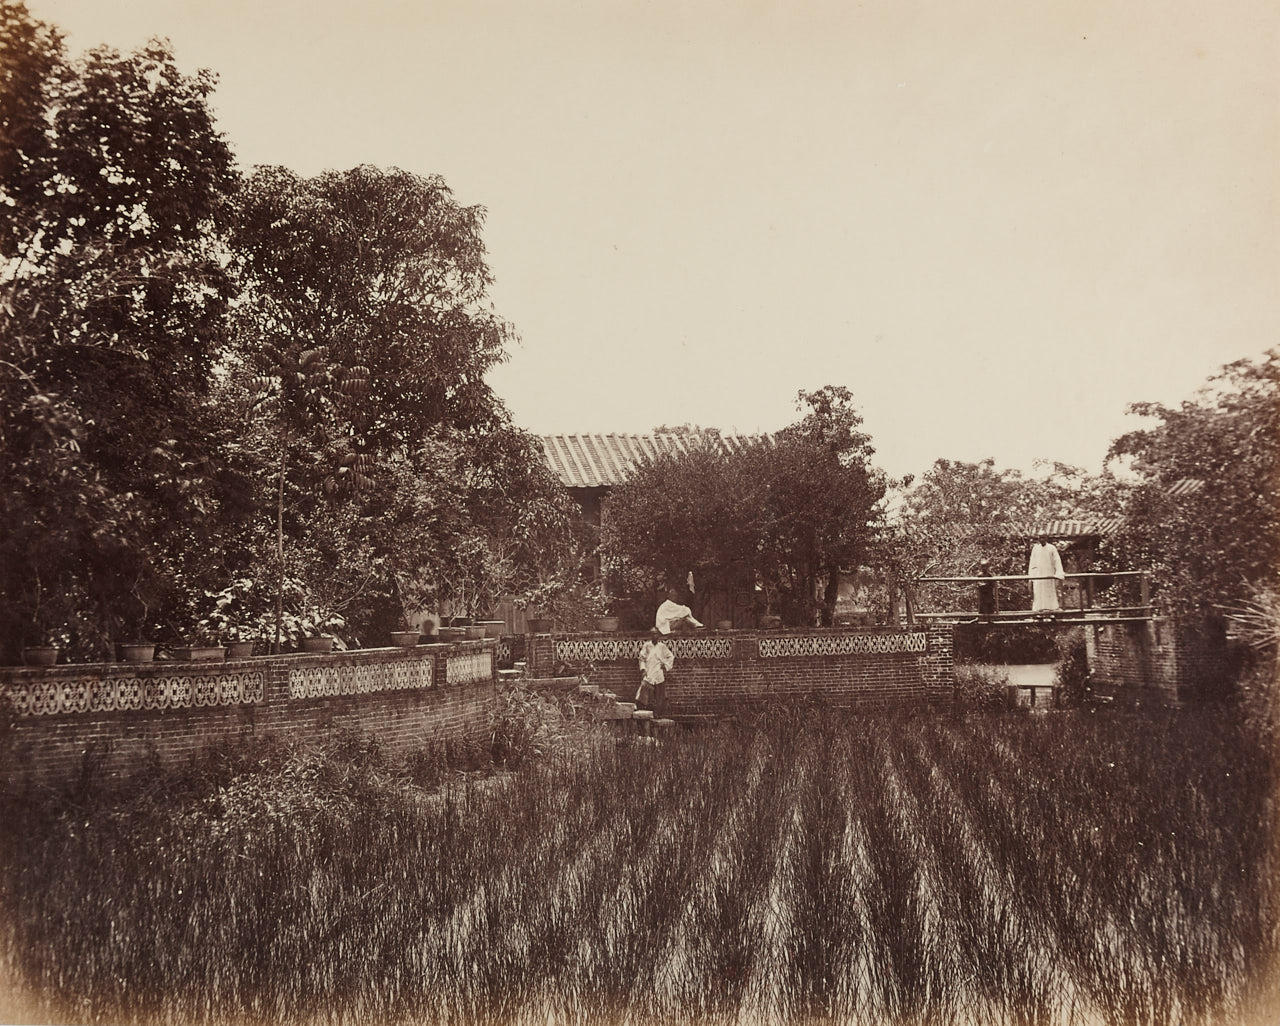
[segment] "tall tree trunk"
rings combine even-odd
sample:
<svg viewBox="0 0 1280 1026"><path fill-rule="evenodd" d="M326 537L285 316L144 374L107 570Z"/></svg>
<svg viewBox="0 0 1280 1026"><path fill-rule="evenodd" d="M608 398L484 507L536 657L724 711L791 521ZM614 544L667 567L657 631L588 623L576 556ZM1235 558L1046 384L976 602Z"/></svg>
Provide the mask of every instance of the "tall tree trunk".
<svg viewBox="0 0 1280 1026"><path fill-rule="evenodd" d="M284 560L283 509L283 497L285 480L287 440L282 445L278 478L277 513L277 547L276 551L277 567L274 640L272 650L273 654L280 654L283 606Z"/></svg>
<svg viewBox="0 0 1280 1026"><path fill-rule="evenodd" d="M830 567L827 572L827 578L824 591L822 614L822 626L832 626L834 622L834 613L839 594L840 572L838 567Z"/></svg>

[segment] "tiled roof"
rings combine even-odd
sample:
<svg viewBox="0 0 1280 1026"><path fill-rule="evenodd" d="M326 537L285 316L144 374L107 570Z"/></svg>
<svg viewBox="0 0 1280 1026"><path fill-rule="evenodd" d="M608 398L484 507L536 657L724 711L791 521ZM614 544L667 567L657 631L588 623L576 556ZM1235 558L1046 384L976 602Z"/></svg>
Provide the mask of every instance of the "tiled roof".
<svg viewBox="0 0 1280 1026"><path fill-rule="evenodd" d="M1203 489L1205 485L1205 480L1197 478L1182 478L1170 485L1167 490L1167 494L1175 497L1197 493Z"/></svg>
<svg viewBox="0 0 1280 1026"><path fill-rule="evenodd" d="M684 433L610 434L540 435L548 465L566 487L573 488L609 487L622 483L637 459L668 451L685 452L702 436ZM768 436L755 435L712 434L728 452L738 451Z"/></svg>
<svg viewBox="0 0 1280 1026"><path fill-rule="evenodd" d="M953 524L950 529L952 537L960 539L979 532L1000 535L1011 538L1025 538L1043 534L1054 540L1062 540L1107 535L1118 529L1122 521L1121 517L1115 516L1091 520L1053 519L1041 521L1012 521L969 525L963 524Z"/></svg>

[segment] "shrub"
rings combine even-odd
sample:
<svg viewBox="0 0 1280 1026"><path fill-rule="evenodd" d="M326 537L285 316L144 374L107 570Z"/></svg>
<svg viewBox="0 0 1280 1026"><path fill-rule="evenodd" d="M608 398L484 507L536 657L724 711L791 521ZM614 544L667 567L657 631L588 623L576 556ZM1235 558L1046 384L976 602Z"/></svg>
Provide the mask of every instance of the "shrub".
<svg viewBox="0 0 1280 1026"><path fill-rule="evenodd" d="M1055 676L1058 687L1058 700L1060 705L1079 706L1087 699L1091 690L1089 684L1090 678L1086 645L1083 629L1077 628L1058 637L1059 660Z"/></svg>
<svg viewBox="0 0 1280 1026"><path fill-rule="evenodd" d="M956 666L955 671L955 701L962 706L976 708L1000 708L1005 702L1004 689L1010 682L1007 674L999 669L974 666Z"/></svg>

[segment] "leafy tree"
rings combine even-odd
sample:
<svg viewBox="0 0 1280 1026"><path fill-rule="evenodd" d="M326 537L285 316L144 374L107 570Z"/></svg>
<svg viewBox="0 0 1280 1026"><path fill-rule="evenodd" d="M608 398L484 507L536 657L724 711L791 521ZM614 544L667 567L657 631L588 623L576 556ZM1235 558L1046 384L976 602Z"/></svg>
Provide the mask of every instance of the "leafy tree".
<svg viewBox="0 0 1280 1026"><path fill-rule="evenodd" d="M1110 456L1128 461L1140 480L1124 510L1124 527L1111 544L1118 558L1150 566L1162 600L1175 610L1188 611L1210 606L1232 607L1256 598L1257 591L1280 584L1280 411L1280 351L1272 349L1259 359L1228 363L1192 398L1175 407L1145 402L1132 404L1130 412L1156 420L1153 425L1124 434L1111 445ZM1202 482L1201 487L1188 487L1182 482Z"/></svg>
<svg viewBox="0 0 1280 1026"><path fill-rule="evenodd" d="M775 608L793 623L831 622L840 568L859 565L868 553L885 488L884 477L870 466L871 448L847 389L830 386L814 392L800 392L797 406L806 412L799 421L758 445L730 453L707 431L687 452L672 451L637 464L627 481L612 492L605 506L602 539L608 565L623 588L644 591L650 600L666 582L681 583L689 570L712 590L743 583L761 588L767 609Z"/></svg>
<svg viewBox="0 0 1280 1026"><path fill-rule="evenodd" d="M286 566L299 560L319 568L325 564L304 558L309 543L341 562L335 538L322 544L287 508L286 465L310 498L296 497L315 521L347 524L347 548L381 577L376 590L398 591L402 606L446 600L472 609L493 604L499 594L525 595L551 587L574 558L571 503L552 479L530 437L511 426L507 412L482 379L500 358L511 332L488 305L481 208L458 206L441 179L365 166L306 179L280 168L258 168L225 214L245 297L235 318L238 358L268 400L258 410L279 436L276 503L278 599L282 617ZM343 506L400 511L372 530L340 515ZM332 574L311 588L315 595L346 575ZM305 550L286 557L286 541Z"/></svg>
<svg viewBox="0 0 1280 1026"><path fill-rule="evenodd" d="M869 436L859 430L863 420L853 405L851 392L843 386L826 386L814 392L799 392L796 407L804 412L802 419L778 433L773 446L756 448L747 458L753 475L766 484L764 503L766 521L761 551L764 587L776 586L783 603L783 613L795 623L832 623L841 569L863 566L870 553L887 486L886 478L869 462L874 453Z"/></svg>
<svg viewBox="0 0 1280 1026"><path fill-rule="evenodd" d="M213 362L222 342L224 309L233 289L209 232L213 210L236 181L231 154L215 127L207 102L215 81L210 74L183 75L165 44L155 42L128 56L103 47L76 59L68 58L56 31L30 17L23 4L0 0L0 49L4 90L0 97L0 254L6 261L0 274L0 467L0 516L7 527L0 549L6 647L15 648L30 616L30 582L79 598L79 645L87 651L121 629L136 630L169 590L164 574L184 524L216 515L222 497L210 472L207 390ZM49 625L68 640L69 625Z"/></svg>
<svg viewBox="0 0 1280 1026"><path fill-rule="evenodd" d="M283 368L292 374L302 352L322 352L333 369L361 368L369 388L357 426L364 448L410 452L441 423L467 430L503 420L500 405L482 378L501 359L512 331L493 313L487 294L491 279L483 251L483 208L459 206L441 178L363 166L344 172L328 172L308 180L280 167L256 168L226 213L245 293L239 328L248 360L265 359L264 374Z"/></svg>
<svg viewBox="0 0 1280 1026"><path fill-rule="evenodd" d="M645 607L652 606L669 586L681 586L692 571L702 595L744 581L753 585L764 524L761 483L751 477L743 457L730 455L712 436L703 434L685 451L674 449L638 461L625 482L613 489L603 509L601 539L606 576L611 592L642 596Z"/></svg>

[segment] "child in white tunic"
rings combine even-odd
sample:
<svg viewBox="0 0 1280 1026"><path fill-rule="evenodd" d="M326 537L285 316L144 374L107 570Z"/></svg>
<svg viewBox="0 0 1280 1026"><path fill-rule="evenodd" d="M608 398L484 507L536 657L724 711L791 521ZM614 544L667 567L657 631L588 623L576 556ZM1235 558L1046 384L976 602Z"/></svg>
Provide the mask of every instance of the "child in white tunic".
<svg viewBox="0 0 1280 1026"><path fill-rule="evenodd" d="M635 701L639 704L652 706L657 686L665 682L665 671L671 669L674 664L674 655L663 640L647 640L642 647L639 658L639 667L643 672L642 681L636 692Z"/></svg>

